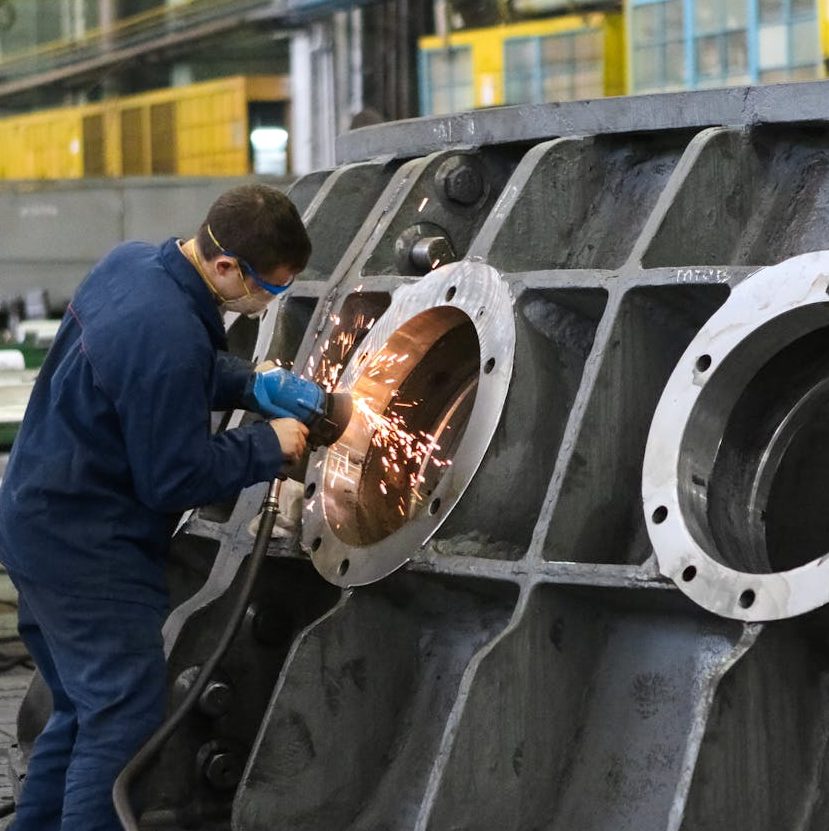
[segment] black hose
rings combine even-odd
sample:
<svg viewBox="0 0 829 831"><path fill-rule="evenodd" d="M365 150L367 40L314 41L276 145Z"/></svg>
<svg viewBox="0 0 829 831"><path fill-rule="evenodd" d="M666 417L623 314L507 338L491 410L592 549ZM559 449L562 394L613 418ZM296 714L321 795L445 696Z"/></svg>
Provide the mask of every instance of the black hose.
<svg viewBox="0 0 829 831"><path fill-rule="evenodd" d="M247 573L239 595L217 646L201 669L193 684L179 705L127 764L116 779L113 789L113 802L119 820L125 831L138 831L138 824L130 803L129 794L133 781L157 754L195 704L236 634L247 610L248 602L267 552L278 508L281 480L275 480L271 485L263 507L258 530L249 560Z"/></svg>

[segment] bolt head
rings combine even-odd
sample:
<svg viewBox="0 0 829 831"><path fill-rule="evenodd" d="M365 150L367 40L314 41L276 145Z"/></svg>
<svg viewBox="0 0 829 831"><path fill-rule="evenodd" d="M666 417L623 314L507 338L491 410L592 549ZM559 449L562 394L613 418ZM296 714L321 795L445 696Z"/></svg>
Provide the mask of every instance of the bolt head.
<svg viewBox="0 0 829 831"><path fill-rule="evenodd" d="M449 200L462 205L472 205L479 201L484 191L484 180L478 164L471 159L454 155L440 166L437 175L438 180L443 182L444 193Z"/></svg>
<svg viewBox="0 0 829 831"><path fill-rule="evenodd" d="M242 768L238 755L229 751L220 751L212 754L207 758L203 769L204 775L210 785L218 790L233 790L241 780Z"/></svg>

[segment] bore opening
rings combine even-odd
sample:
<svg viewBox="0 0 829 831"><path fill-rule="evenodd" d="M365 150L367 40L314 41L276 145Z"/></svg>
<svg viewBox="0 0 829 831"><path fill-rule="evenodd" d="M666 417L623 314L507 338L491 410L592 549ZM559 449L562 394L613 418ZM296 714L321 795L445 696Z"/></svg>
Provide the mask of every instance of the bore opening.
<svg viewBox="0 0 829 831"><path fill-rule="evenodd" d="M316 484L312 482L312 483L308 484L305 490L305 494L304 495L306 500L312 498L316 491Z"/></svg>
<svg viewBox="0 0 829 831"><path fill-rule="evenodd" d="M429 513L434 516L438 511L440 507L441 502L440 498L436 498L429 504Z"/></svg>
<svg viewBox="0 0 829 831"><path fill-rule="evenodd" d="M756 597L755 592L749 588L741 593L738 601L740 606L744 609L748 609L754 604Z"/></svg>
<svg viewBox="0 0 829 831"><path fill-rule="evenodd" d="M685 582L690 582L696 577L697 573L696 567L691 565L685 568L682 573L682 580Z"/></svg>
<svg viewBox="0 0 829 831"><path fill-rule="evenodd" d="M347 558L342 560L338 567L337 571L340 576L344 576L348 571L350 566L350 562Z"/></svg>
<svg viewBox="0 0 829 831"><path fill-rule="evenodd" d="M684 517L696 541L711 557L737 570L753 573L783 572L809 563L829 553L829 515L824 498L829 489L829 306L812 304L780 316L754 332L717 365L698 398L687 424L680 456L680 499Z"/></svg>
<svg viewBox="0 0 829 831"><path fill-rule="evenodd" d="M494 369L495 363L495 358L489 358L486 362L484 366L484 373L489 374Z"/></svg>
<svg viewBox="0 0 829 831"><path fill-rule="evenodd" d="M652 514L652 521L656 524L660 524L665 521L668 515L668 508L664 506L660 506L654 510Z"/></svg>
<svg viewBox="0 0 829 831"><path fill-rule="evenodd" d="M474 405L480 368L480 348L476 328L466 313L455 307L441 306L420 313L397 329L378 353L365 363L352 391L356 411L347 430L328 453L322 486L326 517L335 534L347 544L363 547L382 540L433 504L433 492L452 463Z"/></svg>
<svg viewBox="0 0 829 831"><path fill-rule="evenodd" d="M311 544L311 549L314 553L320 548L322 541L322 537L316 537Z"/></svg>
<svg viewBox="0 0 829 831"><path fill-rule="evenodd" d="M456 286L451 286L447 291L445 297L446 302L450 302L454 297L456 293Z"/></svg>
<svg viewBox="0 0 829 831"><path fill-rule="evenodd" d="M702 372L706 372L710 367L712 362L711 355L705 354L699 357L696 362L696 367L697 371Z"/></svg>

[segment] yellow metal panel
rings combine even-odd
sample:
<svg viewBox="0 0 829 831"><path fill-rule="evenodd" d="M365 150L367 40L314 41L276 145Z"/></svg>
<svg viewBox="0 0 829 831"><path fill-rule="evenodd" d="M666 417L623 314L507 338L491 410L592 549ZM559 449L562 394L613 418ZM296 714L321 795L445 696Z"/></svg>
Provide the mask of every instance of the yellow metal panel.
<svg viewBox="0 0 829 831"><path fill-rule="evenodd" d="M420 51L435 51L452 47L471 47L475 94L474 103L476 107L504 104L504 42L511 39L553 36L590 30L602 30L604 41L604 90L606 95L624 94L626 86L625 33L623 16L618 12L604 13L599 12L580 15L565 15L552 18L453 32L446 36L426 36L419 39Z"/></svg>
<svg viewBox="0 0 829 831"><path fill-rule="evenodd" d="M105 163L107 176L119 177L123 175L122 141L120 112L113 102L108 102L104 107L104 120L106 140L105 145Z"/></svg>
<svg viewBox="0 0 829 831"><path fill-rule="evenodd" d="M290 81L287 76L277 75L270 75L266 76L249 76L245 78L247 101L284 101L290 99Z"/></svg>
<svg viewBox="0 0 829 831"><path fill-rule="evenodd" d="M824 58L829 58L829 0L818 0L819 6L819 16L821 36L822 52Z"/></svg>
<svg viewBox="0 0 829 831"><path fill-rule="evenodd" d="M604 26L604 90L606 96L626 95L627 87L627 59L626 38L627 32L623 15L619 13L606 14Z"/></svg>
<svg viewBox="0 0 829 831"><path fill-rule="evenodd" d="M79 177L85 175L85 151L89 156L89 175L149 175L153 170L185 174L214 173L237 175L249 172L248 141L248 106L250 101L282 100L288 89L288 81L282 76L239 76L182 87L159 90L107 101L101 104L56 109L0 119L0 140L4 151L0 160L0 178ZM172 136L171 148L159 148L165 136Z"/></svg>
<svg viewBox="0 0 829 831"><path fill-rule="evenodd" d="M508 24L479 29L470 29L451 33L445 38L439 35L425 36L419 39L420 49L432 50L454 46L474 46L482 36L486 38L490 33L500 34L500 39L523 37L538 37L565 33L583 29L598 28L602 25L606 15L602 13L591 13L580 15L567 15L539 20Z"/></svg>

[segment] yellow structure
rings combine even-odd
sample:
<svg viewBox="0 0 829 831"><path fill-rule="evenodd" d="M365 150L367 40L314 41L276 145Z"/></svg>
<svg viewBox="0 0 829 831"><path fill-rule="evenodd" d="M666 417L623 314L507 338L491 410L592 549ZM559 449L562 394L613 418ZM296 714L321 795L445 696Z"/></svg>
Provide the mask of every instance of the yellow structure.
<svg viewBox="0 0 829 831"><path fill-rule="evenodd" d="M825 61L829 59L829 0L818 0L819 6L819 18L821 30L821 36L822 54Z"/></svg>
<svg viewBox="0 0 829 831"><path fill-rule="evenodd" d="M249 141L250 132L249 107L253 103L287 101L289 96L288 79L282 75L229 78L107 100L98 104L55 109L0 119L0 179L41 179L144 175L244 175L251 171Z"/></svg>
<svg viewBox="0 0 829 831"><path fill-rule="evenodd" d="M511 103L553 101L601 95L622 95L626 90L625 31L622 14L617 12L594 12L453 32L445 36L427 36L419 39L420 59L421 103L423 115Z"/></svg>

